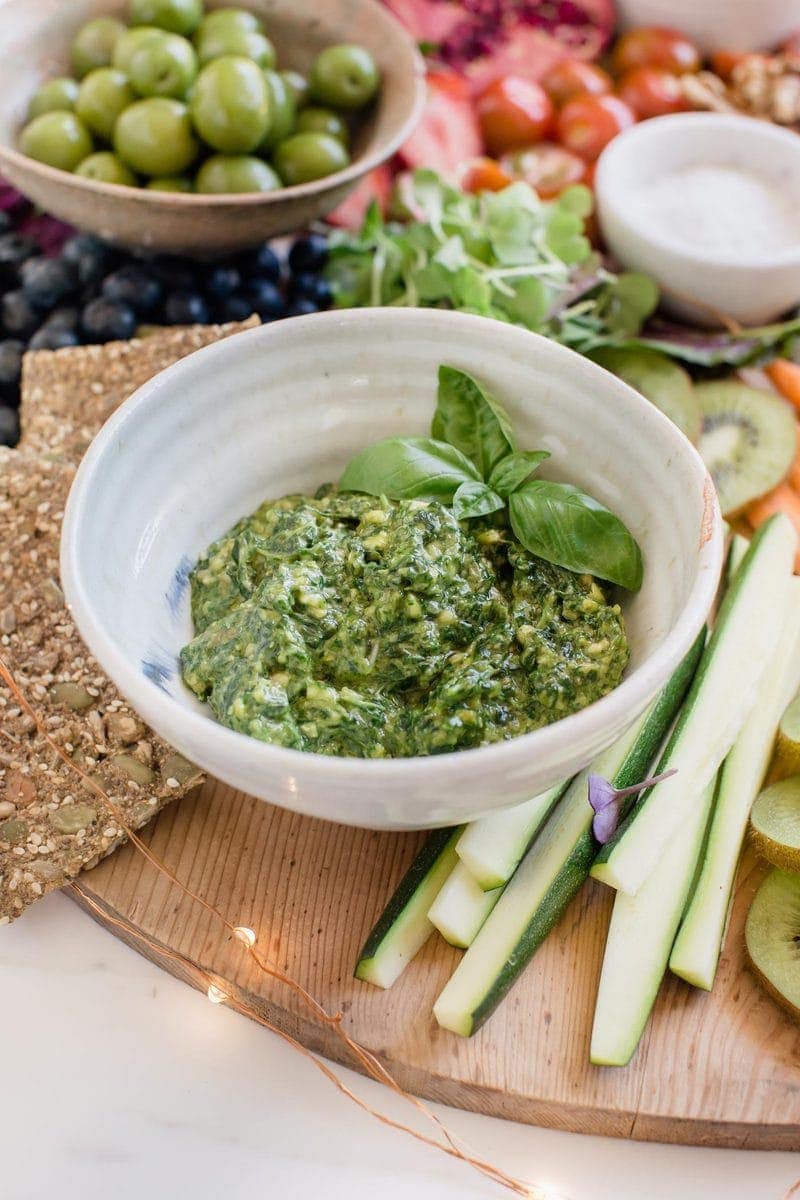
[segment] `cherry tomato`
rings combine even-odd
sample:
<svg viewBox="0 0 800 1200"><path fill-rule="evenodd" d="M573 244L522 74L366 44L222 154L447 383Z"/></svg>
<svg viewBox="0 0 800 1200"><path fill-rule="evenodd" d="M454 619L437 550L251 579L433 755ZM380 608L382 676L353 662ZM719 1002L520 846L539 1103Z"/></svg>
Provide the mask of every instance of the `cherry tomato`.
<svg viewBox="0 0 800 1200"><path fill-rule="evenodd" d="M514 181L513 177L494 159L487 157L479 157L465 164L460 176L460 183L463 190L469 193L474 193L482 191L500 191Z"/></svg>
<svg viewBox="0 0 800 1200"><path fill-rule="evenodd" d="M543 139L551 131L553 120L553 105L548 95L539 84L526 78L509 75L494 81L479 97L476 106L481 131L488 150L493 155Z"/></svg>
<svg viewBox="0 0 800 1200"><path fill-rule="evenodd" d="M752 52L722 51L713 52L710 56L710 64L713 72L726 81L730 80L734 71L741 63L748 62L760 61L765 63L769 61L768 56Z"/></svg>
<svg viewBox="0 0 800 1200"><path fill-rule="evenodd" d="M636 123L635 114L624 101L613 95L579 96L568 102L558 115L557 128L559 140L567 149L589 161L597 159L604 148L616 135Z"/></svg>
<svg viewBox="0 0 800 1200"><path fill-rule="evenodd" d="M677 74L696 72L700 69L702 60L698 47L682 33L672 29L657 27L635 29L622 35L615 45L612 56L612 68L618 76L636 67L642 66L655 67Z"/></svg>
<svg viewBox="0 0 800 1200"><path fill-rule="evenodd" d="M619 96L633 111L639 120L684 111L688 106L684 97L679 77L665 71L650 67L639 67L626 72L619 81L617 89Z"/></svg>
<svg viewBox="0 0 800 1200"><path fill-rule="evenodd" d="M550 142L543 142L533 147L516 151L503 156L500 165L512 178L525 181L535 189L542 199L556 198L566 187L586 181L587 164L581 158L560 146Z"/></svg>
<svg viewBox="0 0 800 1200"><path fill-rule="evenodd" d="M605 71L593 64L582 60L567 58L556 64L542 79L542 85L556 106L560 107L577 95L586 93L596 95L604 94L610 92L613 86L611 78Z"/></svg>

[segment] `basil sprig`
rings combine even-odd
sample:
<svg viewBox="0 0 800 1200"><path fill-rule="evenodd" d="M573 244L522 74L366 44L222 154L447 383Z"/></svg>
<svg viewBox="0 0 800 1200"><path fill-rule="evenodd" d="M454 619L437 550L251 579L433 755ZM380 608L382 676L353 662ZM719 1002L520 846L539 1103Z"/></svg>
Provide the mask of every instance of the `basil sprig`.
<svg viewBox="0 0 800 1200"><path fill-rule="evenodd" d="M545 450L519 451L510 419L500 403L467 373L450 366L439 367L438 400L432 423L432 437L397 437L384 439L363 450L350 461L339 482L340 490L386 496L391 499L420 499L452 506L456 519L467 520L508 508L511 527L520 544L540 558L579 573L589 573L636 592L641 586L643 570L641 548L622 521L595 499L573 486L534 478L540 464L551 456Z"/></svg>

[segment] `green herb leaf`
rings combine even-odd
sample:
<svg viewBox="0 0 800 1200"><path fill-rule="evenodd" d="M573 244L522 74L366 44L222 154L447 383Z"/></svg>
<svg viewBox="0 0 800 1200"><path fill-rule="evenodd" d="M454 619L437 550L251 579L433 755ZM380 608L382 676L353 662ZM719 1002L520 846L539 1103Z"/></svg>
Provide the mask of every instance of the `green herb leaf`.
<svg viewBox="0 0 800 1200"><path fill-rule="evenodd" d="M621 520L594 499L571 485L534 480L512 494L509 500L511 526L516 537L531 553L575 572L590 573L634 591L640 588L643 574L642 555L638 544Z"/></svg>
<svg viewBox="0 0 800 1200"><path fill-rule="evenodd" d="M462 483L481 480L476 466L455 447L445 442L423 437L395 437L382 440L364 449L350 461L339 482L341 491L352 491L385 496L391 499L424 499L449 504Z"/></svg>
<svg viewBox="0 0 800 1200"><path fill-rule="evenodd" d="M431 430L433 437L454 446L476 465L482 478L487 480L497 462L516 449L514 433L509 419L501 405L468 374L456 368L442 365L438 373L438 397Z"/></svg>
<svg viewBox="0 0 800 1200"><path fill-rule="evenodd" d="M607 306L605 315L607 328L612 334L631 336L638 332L643 322L656 308L659 298L659 291L656 285L648 276L633 272L621 275L606 288L605 301Z"/></svg>
<svg viewBox="0 0 800 1200"><path fill-rule="evenodd" d="M493 299L494 304L513 321L522 324L531 329L538 330L542 325L549 311L551 298L548 288L538 277L530 275L506 282L506 288L510 287L513 294L495 292Z"/></svg>
<svg viewBox="0 0 800 1200"><path fill-rule="evenodd" d="M497 463L489 479L489 486L506 499L528 481L540 464L551 456L547 450L517 452L509 455Z"/></svg>
<svg viewBox="0 0 800 1200"><path fill-rule="evenodd" d="M452 505L453 513L457 520L464 520L478 517L497 511L505 506L503 498L483 483L470 481L460 485L453 498Z"/></svg>

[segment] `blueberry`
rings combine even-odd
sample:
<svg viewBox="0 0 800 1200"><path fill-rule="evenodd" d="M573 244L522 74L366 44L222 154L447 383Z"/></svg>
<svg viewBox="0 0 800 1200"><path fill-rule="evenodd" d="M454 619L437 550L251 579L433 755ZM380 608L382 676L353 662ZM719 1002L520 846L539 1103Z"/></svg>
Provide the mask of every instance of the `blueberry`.
<svg viewBox="0 0 800 1200"><path fill-rule="evenodd" d="M0 405L0 445L12 446L16 444L19 438L19 421L17 412L12 408L6 405Z"/></svg>
<svg viewBox="0 0 800 1200"><path fill-rule="evenodd" d="M129 305L113 303L101 296L87 303L82 315L82 328L88 339L94 342L106 342L112 340L125 340L132 337L136 329L137 319L135 312Z"/></svg>
<svg viewBox="0 0 800 1200"><path fill-rule="evenodd" d="M327 240L322 234L311 234L295 241L289 253L288 262L290 269L293 273L318 272L326 262L328 250L327 245Z"/></svg>
<svg viewBox="0 0 800 1200"><path fill-rule="evenodd" d="M51 310L74 291L77 283L77 272L74 265L63 259L40 257L34 257L24 262L20 269L20 280L24 293L34 306L43 310Z"/></svg>
<svg viewBox="0 0 800 1200"><path fill-rule="evenodd" d="M277 255L268 243L264 243L258 249L243 256L240 261L243 273L250 278L258 278L276 283L280 281L281 275L281 264Z"/></svg>
<svg viewBox="0 0 800 1200"><path fill-rule="evenodd" d="M303 273L293 276L290 287L292 298L303 298L313 301L318 309L329 307L332 297L332 293L329 283L324 279L309 273Z"/></svg>
<svg viewBox="0 0 800 1200"><path fill-rule="evenodd" d="M267 279L252 279L245 289L245 297L250 303L251 310L257 313L264 320L271 320L285 315L285 302L282 294L276 284Z"/></svg>
<svg viewBox="0 0 800 1200"><path fill-rule="evenodd" d="M101 290L103 296L114 303L128 304L141 314L149 313L157 306L161 299L163 291L161 283L142 266L135 264L128 264L113 272L104 279Z"/></svg>
<svg viewBox="0 0 800 1200"><path fill-rule="evenodd" d="M22 357L25 349L25 343L17 339L8 339L0 341L0 388L16 388L20 381Z"/></svg>
<svg viewBox="0 0 800 1200"><path fill-rule="evenodd" d="M52 327L45 323L33 336L29 343L29 350L55 350L78 345L79 339L75 331L67 329Z"/></svg>
<svg viewBox="0 0 800 1200"><path fill-rule="evenodd" d="M177 290L170 293L167 298L163 310L166 321L171 325L207 324L210 319L209 309L206 301L200 293L192 291Z"/></svg>
<svg viewBox="0 0 800 1200"><path fill-rule="evenodd" d="M178 257L165 255L157 257L149 264L149 268L166 289L191 292L196 290L197 284L197 273L191 262Z"/></svg>
<svg viewBox="0 0 800 1200"><path fill-rule="evenodd" d="M212 299L216 301L222 301L233 295L241 285L241 273L233 266L219 265L211 270L205 282L205 292Z"/></svg>
<svg viewBox="0 0 800 1200"><path fill-rule="evenodd" d="M41 319L39 314L21 289L15 289L5 293L0 304L0 315L5 331L26 341L35 332L39 325Z"/></svg>
<svg viewBox="0 0 800 1200"><path fill-rule="evenodd" d="M73 306L61 306L52 311L46 319L42 328L68 330L73 332L77 329L79 321L79 311L77 307Z"/></svg>
<svg viewBox="0 0 800 1200"><path fill-rule="evenodd" d="M37 244L32 238L12 232L0 234L0 284L11 285L17 282L18 269L26 259L39 253L39 248Z"/></svg>
<svg viewBox="0 0 800 1200"><path fill-rule="evenodd" d="M233 295L220 302L216 307L215 312L218 320L225 322L233 322L244 321L253 314L254 310L252 302L242 295Z"/></svg>
<svg viewBox="0 0 800 1200"><path fill-rule="evenodd" d="M114 257L114 252L108 244L90 234L77 234L65 242L60 256L76 268L79 283L85 285L98 279L110 270Z"/></svg>
<svg viewBox="0 0 800 1200"><path fill-rule="evenodd" d="M298 297L292 301L287 310L286 315L291 317L296 316L308 315L319 311L317 305L311 300L305 297Z"/></svg>

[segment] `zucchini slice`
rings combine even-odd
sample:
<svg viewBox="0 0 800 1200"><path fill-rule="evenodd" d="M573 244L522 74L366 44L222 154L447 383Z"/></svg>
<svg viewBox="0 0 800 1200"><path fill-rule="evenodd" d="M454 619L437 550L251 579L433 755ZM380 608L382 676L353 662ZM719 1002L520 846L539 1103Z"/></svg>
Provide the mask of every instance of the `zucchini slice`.
<svg viewBox="0 0 800 1200"><path fill-rule="evenodd" d="M497 903L433 1007L438 1024L462 1036L471 1036L496 1008L584 882L597 849L591 830L593 813L588 801L588 776L591 770L613 780L616 787L630 786L643 779L690 684L702 648L704 633L652 706L618 742L572 782L501 895Z"/></svg>
<svg viewBox="0 0 800 1200"><path fill-rule="evenodd" d="M439 891L458 862L455 847L463 826L435 831L429 835L398 886L365 942L355 969L355 977L383 988L390 987L428 939L434 928L427 914Z"/></svg>
<svg viewBox="0 0 800 1200"><path fill-rule="evenodd" d="M567 779L543 793L510 809L489 814L468 824L457 844L457 854L482 889L486 891L500 887L508 881L535 835L569 784Z"/></svg>
<svg viewBox="0 0 800 1200"><path fill-rule="evenodd" d="M787 613L797 538L790 521L780 513L757 531L726 595L685 703L658 770L674 769L677 773L644 793L612 840L603 848L591 872L594 877L633 896L654 869L682 824L688 819L693 802L715 776L755 704L758 686L773 657Z"/></svg>
<svg viewBox="0 0 800 1200"><path fill-rule="evenodd" d="M688 816L635 896L617 892L607 939L592 1029L590 1060L595 1065L624 1066L629 1062L639 1042L665 971L671 948L702 852L716 784L713 779L689 806Z"/></svg>
<svg viewBox="0 0 800 1200"><path fill-rule="evenodd" d="M483 890L463 863L459 862L445 882L428 912L428 917L448 943L464 949L470 945L497 902L503 890L502 886L491 890Z"/></svg>
<svg viewBox="0 0 800 1200"><path fill-rule="evenodd" d="M790 580L790 607L774 658L760 688L754 709L721 770L719 789L702 868L669 960L670 970L698 987L710 990L713 984L725 932L737 865L750 811L767 770L778 724L787 705L800 687L800 578Z"/></svg>

